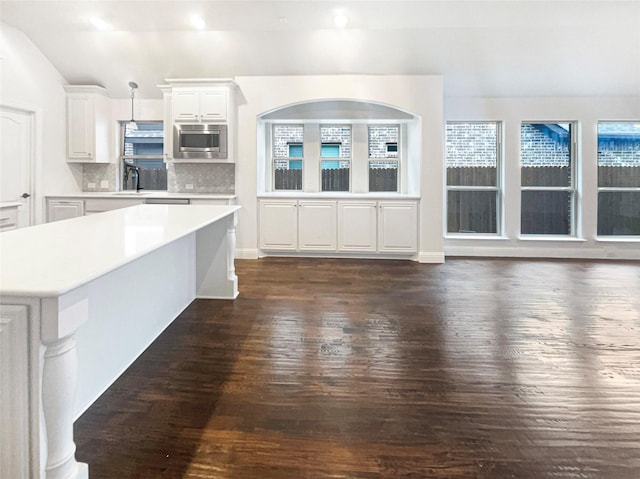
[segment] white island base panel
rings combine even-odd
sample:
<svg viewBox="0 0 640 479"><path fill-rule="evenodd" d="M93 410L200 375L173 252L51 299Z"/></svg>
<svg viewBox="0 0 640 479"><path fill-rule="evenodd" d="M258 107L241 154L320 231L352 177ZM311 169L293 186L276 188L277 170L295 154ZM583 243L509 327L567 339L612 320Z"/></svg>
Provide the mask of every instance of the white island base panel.
<svg viewBox="0 0 640 479"><path fill-rule="evenodd" d="M8 232L0 244L2 259L0 326L0 476L15 479L83 479L89 477L90 466L76 462L73 438L73 423L196 297L234 299L238 293L234 263L236 206L187 206L145 205L56 223L56 228L27 228L46 243L47 235L63 235L66 228L74 233L73 241L100 241L99 249L81 248L83 254L101 254L100 249L111 244L123 254L106 253L90 267L79 263L85 258L48 250L55 258L44 258L42 251L27 251L40 241L28 238L27 233ZM24 280L29 277L17 269L30 253L47 265L69 266L70 272L42 279L46 271L34 271L33 291L30 295ZM94 238L102 214L109 227L124 226L105 243ZM65 283L66 278L86 271L92 273ZM141 215L145 217L146 228L135 220ZM77 228L86 229L86 235L79 234Z"/></svg>

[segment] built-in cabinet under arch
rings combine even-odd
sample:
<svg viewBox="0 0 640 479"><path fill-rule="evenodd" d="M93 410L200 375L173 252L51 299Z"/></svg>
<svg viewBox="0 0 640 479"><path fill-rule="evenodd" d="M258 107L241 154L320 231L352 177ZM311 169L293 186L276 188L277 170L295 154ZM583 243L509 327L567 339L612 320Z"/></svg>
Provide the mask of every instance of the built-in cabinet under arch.
<svg viewBox="0 0 640 479"><path fill-rule="evenodd" d="M259 216L259 246L261 255L301 255L391 257L413 258L418 253L418 205L420 186L420 117L398 108L374 102L345 99L323 99L287 105L259 115L257 122L257 157ZM396 191L372 191L372 164L377 162L389 161L395 165ZM325 163L341 163L346 164L348 187L340 191L326 190ZM398 136L389 145L389 156L372 156L372 136L386 129L394 130ZM295 163L300 179L292 188L283 188L276 183L277 167ZM341 145L327 158L327 144L322 132L331 128L346 131L348 147ZM293 132L290 143L295 143L295 153L278 153L274 145L283 139L275 138L275 132L289 127L298 131L298 138Z"/></svg>

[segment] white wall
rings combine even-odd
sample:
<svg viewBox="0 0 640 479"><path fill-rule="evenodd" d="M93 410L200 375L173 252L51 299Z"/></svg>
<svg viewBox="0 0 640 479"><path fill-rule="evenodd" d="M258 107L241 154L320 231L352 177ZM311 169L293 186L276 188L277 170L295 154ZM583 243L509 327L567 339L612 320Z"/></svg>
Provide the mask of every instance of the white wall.
<svg viewBox="0 0 640 479"><path fill-rule="evenodd" d="M81 188L81 165L67 165L66 160L66 106L63 86L66 82L55 68L22 32L2 23L0 32L2 49L0 64L0 102L4 105L14 106L37 112L39 121L36 125L36 141L37 145L35 171L35 189L33 196L36 209L36 221L41 222L43 218L44 204L44 196L48 194L79 192Z"/></svg>
<svg viewBox="0 0 640 479"><path fill-rule="evenodd" d="M442 202L442 151L443 147L442 98L442 78L438 76L389 76L331 75L327 76L255 76L234 78L239 86L237 98L238 108L237 126L238 140L236 175L238 202L244 208L240 210L237 243L239 257L257 257L257 147L257 118L265 113L284 106L307 101L332 99L369 101L389 105L420 117L422 143L421 160L421 210L420 259L426 261L443 261Z"/></svg>
<svg viewBox="0 0 640 479"><path fill-rule="evenodd" d="M640 120L640 97L617 97L613 98L593 97L556 98L550 97L521 98L446 98L444 103L445 121L483 120L503 122L504 131L503 146L504 159L505 230L502 238L469 239L445 238L445 252L447 256L463 255L482 256L600 258L640 259L640 246L637 241L597 238L597 122L603 120ZM577 238L569 239L523 239L519 237L520 223L520 127L522 121L578 121L578 167L577 184L579 193Z"/></svg>

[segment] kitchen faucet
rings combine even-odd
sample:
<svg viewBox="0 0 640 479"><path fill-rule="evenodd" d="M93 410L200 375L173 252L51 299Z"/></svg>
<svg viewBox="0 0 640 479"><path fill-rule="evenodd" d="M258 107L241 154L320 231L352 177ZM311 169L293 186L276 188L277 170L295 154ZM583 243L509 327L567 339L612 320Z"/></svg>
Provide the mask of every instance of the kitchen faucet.
<svg viewBox="0 0 640 479"><path fill-rule="evenodd" d="M124 160L123 188L123 190L126 190L129 177L130 173L132 175L132 179L135 186L136 192L138 192L142 189L145 189L141 186L140 179L140 171L139 167L128 163Z"/></svg>

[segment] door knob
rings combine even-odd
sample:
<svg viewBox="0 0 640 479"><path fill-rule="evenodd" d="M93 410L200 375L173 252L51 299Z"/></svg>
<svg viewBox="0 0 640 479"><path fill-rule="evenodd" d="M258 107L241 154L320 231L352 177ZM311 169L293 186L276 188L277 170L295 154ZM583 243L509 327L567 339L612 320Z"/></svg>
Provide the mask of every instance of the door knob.
<svg viewBox="0 0 640 479"><path fill-rule="evenodd" d="M30 197L31 195L25 192L26 193L24 193L20 196L25 199Z"/></svg>

